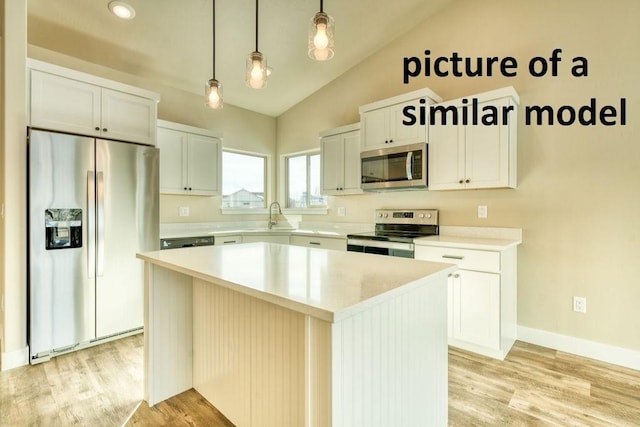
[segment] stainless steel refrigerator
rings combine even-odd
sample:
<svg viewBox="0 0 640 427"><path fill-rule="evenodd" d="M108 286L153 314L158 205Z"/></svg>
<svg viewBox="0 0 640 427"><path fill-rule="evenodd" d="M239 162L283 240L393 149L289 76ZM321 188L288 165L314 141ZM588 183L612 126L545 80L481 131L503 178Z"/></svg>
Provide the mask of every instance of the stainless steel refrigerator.
<svg viewBox="0 0 640 427"><path fill-rule="evenodd" d="M159 191L158 186L159 150L153 147L38 130L29 130L28 146L29 156L28 178L29 246L28 250L29 270L29 343L31 364L45 361L56 355L121 334L139 330L143 325L143 264L135 256L137 252L159 249Z"/></svg>

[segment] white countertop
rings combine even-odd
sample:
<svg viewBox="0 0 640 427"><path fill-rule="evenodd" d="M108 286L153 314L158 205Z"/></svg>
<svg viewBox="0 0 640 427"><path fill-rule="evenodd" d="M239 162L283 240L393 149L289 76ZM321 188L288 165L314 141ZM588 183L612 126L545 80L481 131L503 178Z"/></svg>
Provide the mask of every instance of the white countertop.
<svg viewBox="0 0 640 427"><path fill-rule="evenodd" d="M446 226L440 226L440 235L420 238L414 240L414 244L418 245L457 248L470 249L502 251L522 243L522 230L518 228L476 227Z"/></svg>
<svg viewBox="0 0 640 427"><path fill-rule="evenodd" d="M276 235L296 235L335 238L346 239L347 234L361 232L369 231L373 229L373 225L342 223L301 223L297 228L287 224L277 225L270 229L265 226L265 221L260 222L234 223L224 223L220 222L216 223L175 223L161 224L160 229L160 238L204 237L205 236L225 236L243 234Z"/></svg>
<svg viewBox="0 0 640 427"><path fill-rule="evenodd" d="M267 243L252 243L243 245L197 247L142 253L137 257L153 264L204 280L209 281L281 306L331 322L340 320L402 292L404 287L418 286L418 282L429 276L439 274L445 275L457 268L452 264L438 263L394 257Z"/></svg>
<svg viewBox="0 0 640 427"><path fill-rule="evenodd" d="M479 238L480 237L467 237L444 235L439 235L420 238L413 241L415 245L431 246L469 249L501 251L517 245L522 241L507 239Z"/></svg>

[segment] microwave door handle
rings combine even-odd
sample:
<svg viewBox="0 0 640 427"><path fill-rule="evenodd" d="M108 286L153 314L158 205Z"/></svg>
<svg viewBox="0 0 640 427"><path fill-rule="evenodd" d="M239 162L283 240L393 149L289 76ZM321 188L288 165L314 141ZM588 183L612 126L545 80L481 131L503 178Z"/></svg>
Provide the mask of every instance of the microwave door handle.
<svg viewBox="0 0 640 427"><path fill-rule="evenodd" d="M412 180L412 174L413 176L412 169L412 163L413 165L412 159L413 153L414 152L410 151L407 153L406 160L406 174L407 180Z"/></svg>

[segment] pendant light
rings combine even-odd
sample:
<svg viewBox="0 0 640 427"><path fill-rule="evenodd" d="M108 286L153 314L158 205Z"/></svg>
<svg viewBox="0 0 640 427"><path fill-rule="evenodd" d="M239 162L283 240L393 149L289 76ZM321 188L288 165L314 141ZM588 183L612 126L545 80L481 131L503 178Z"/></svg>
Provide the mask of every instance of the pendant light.
<svg viewBox="0 0 640 427"><path fill-rule="evenodd" d="M334 39L335 23L334 19L323 11L323 0L320 0L320 12L316 13L314 17L310 20L308 39L308 56L314 60L323 61L331 59L334 55Z"/></svg>
<svg viewBox="0 0 640 427"><path fill-rule="evenodd" d="M210 108L215 109L223 109L223 98L222 100L223 90L222 85L219 81L215 79L215 0L212 0L213 5L212 20L212 31L213 35L212 40L212 60L213 78L208 81L205 90L205 105Z"/></svg>
<svg viewBox="0 0 640 427"><path fill-rule="evenodd" d="M257 89L265 87L267 83L267 62L266 58L258 49L258 0L256 0L256 18L255 25L256 29L255 34L255 50L248 55L246 62L246 69L245 80L247 85L252 88Z"/></svg>

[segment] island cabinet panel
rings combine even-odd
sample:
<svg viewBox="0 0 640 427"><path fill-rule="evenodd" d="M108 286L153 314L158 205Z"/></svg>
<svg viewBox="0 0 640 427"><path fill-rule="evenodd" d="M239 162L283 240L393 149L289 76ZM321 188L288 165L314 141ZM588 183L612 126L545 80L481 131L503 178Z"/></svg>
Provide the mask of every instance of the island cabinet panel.
<svg viewBox="0 0 640 427"><path fill-rule="evenodd" d="M150 406L191 388L192 388L192 316L192 277L180 273L148 264L145 264L145 283L153 283L153 287L145 285L145 351L145 374L149 381L145 383L144 394ZM154 325L151 329L163 333L149 333L149 325Z"/></svg>
<svg viewBox="0 0 640 427"><path fill-rule="evenodd" d="M428 301L445 301L447 291L445 286L424 286L404 293L390 300L380 303L370 310L360 312L333 325L332 334L333 360L332 364L333 374L332 396L334 416L332 426L443 426L447 424L447 412L435 410L446 399L448 387L447 367L447 346L433 348L432 343L446 341L446 304L433 305Z"/></svg>
<svg viewBox="0 0 640 427"><path fill-rule="evenodd" d="M329 425L330 403L329 387L330 383L330 324L304 315L210 283L193 279L193 387L237 426L304 426L306 410L319 426ZM314 402L307 408L307 396Z"/></svg>

